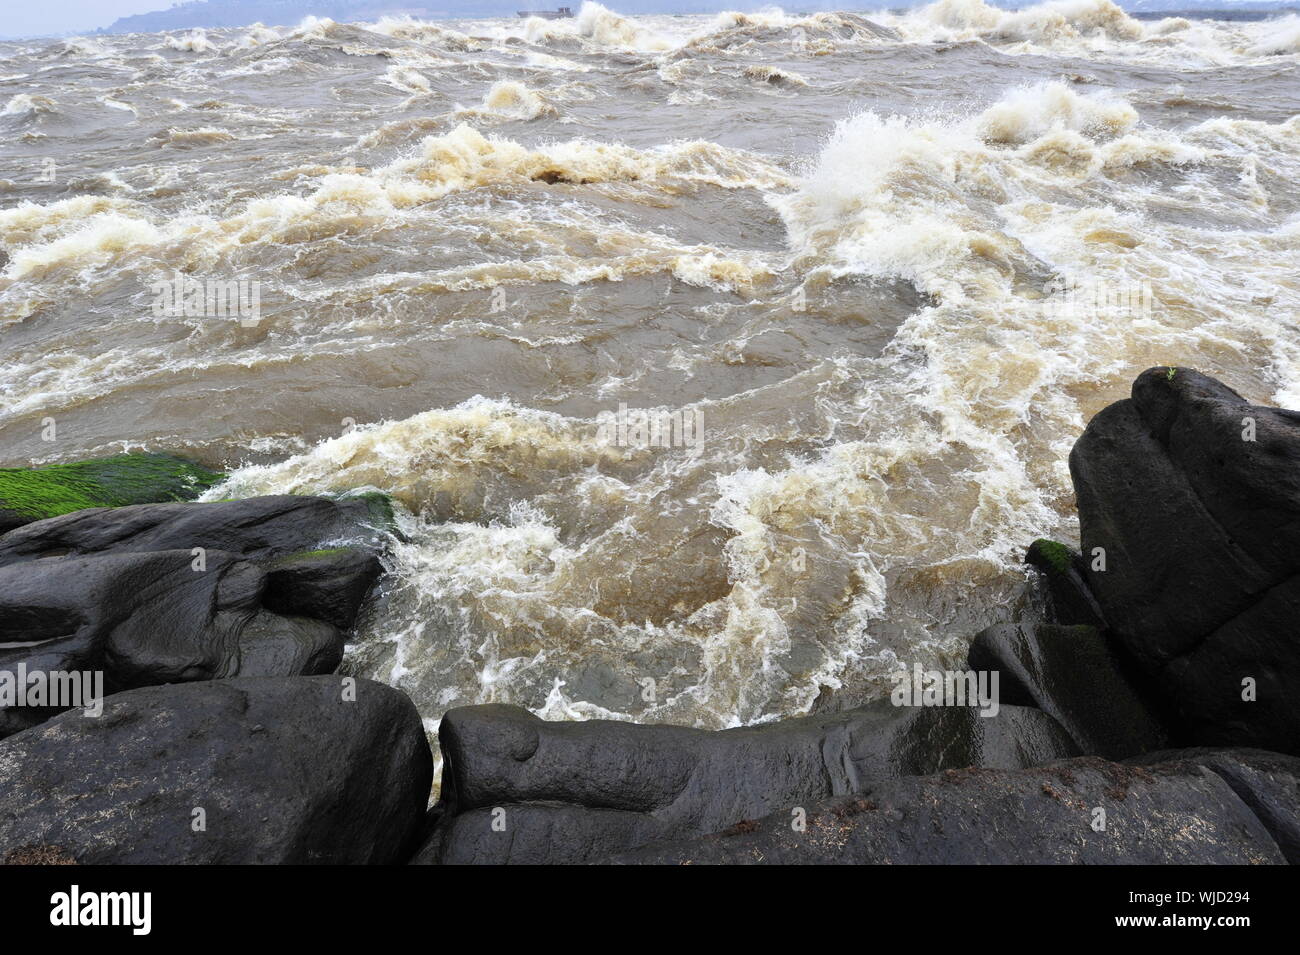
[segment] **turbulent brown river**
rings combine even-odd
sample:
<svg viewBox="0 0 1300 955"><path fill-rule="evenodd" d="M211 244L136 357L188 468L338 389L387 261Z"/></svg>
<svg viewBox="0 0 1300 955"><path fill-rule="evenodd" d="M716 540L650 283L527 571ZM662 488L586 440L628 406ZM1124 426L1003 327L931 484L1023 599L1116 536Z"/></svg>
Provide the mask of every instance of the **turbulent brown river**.
<svg viewBox="0 0 1300 955"><path fill-rule="evenodd" d="M1194 365L1256 400L1300 408L1300 21L1133 20L1107 0L1061 0L1010 13L974 0L947 0L904 14L765 14L631 18L589 2L575 19L341 23L0 43L0 467L147 449L185 453L233 475L211 498L376 488L393 495L405 539L393 544L386 587L365 614L345 666L408 690L432 730L450 705L511 701L553 719L613 718L725 727L880 697L898 667L956 661L972 634L1028 602L1021 554L1040 535L1078 541L1066 455L1088 419L1150 365ZM234 288L223 312L158 304L189 282Z"/></svg>

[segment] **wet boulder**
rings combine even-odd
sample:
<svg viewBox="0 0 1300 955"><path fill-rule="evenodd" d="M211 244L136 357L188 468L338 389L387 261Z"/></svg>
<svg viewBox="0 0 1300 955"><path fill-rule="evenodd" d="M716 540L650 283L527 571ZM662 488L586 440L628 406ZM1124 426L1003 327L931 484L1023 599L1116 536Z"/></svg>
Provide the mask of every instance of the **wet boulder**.
<svg viewBox="0 0 1300 955"><path fill-rule="evenodd" d="M1195 766L1219 776L1251 810L1269 832L1291 865L1300 865L1300 758L1254 749L1226 749L1195 748L1145 754L1126 761L1136 765L1166 764L1187 767Z"/></svg>
<svg viewBox="0 0 1300 955"><path fill-rule="evenodd" d="M1300 697L1292 691L1300 679L1300 551L1300 413L1251 404L1222 383L1185 368L1156 368L1143 373L1134 384L1131 398L1111 405L1094 417L1072 451L1070 465L1077 497L1087 581L1120 645L1157 684L1177 715L1178 742L1300 752Z"/></svg>
<svg viewBox="0 0 1300 955"><path fill-rule="evenodd" d="M361 547L338 547L290 554L266 563L266 590L262 603L266 609L280 615L306 617L322 620L345 632L352 627L366 597L382 571L382 564L373 552Z"/></svg>
<svg viewBox="0 0 1300 955"><path fill-rule="evenodd" d="M1037 707L1054 717L1083 753L1118 760L1167 746L1167 734L1099 630L1090 626L1025 625L992 626L976 636L968 651L968 665L975 670L999 671L1002 699L1010 703Z"/></svg>
<svg viewBox="0 0 1300 955"><path fill-rule="evenodd" d="M605 850L661 837L712 832L794 803L810 804L830 796L858 792L877 780L962 766L1028 766L1079 752L1053 718L1033 708L1004 706L987 718L974 707L897 707L885 702L854 710L722 731L604 721L546 722L517 707L490 705L452 709L444 716L439 733L444 757L443 794L448 813L423 858L445 862L575 862L603 844Z"/></svg>
<svg viewBox="0 0 1300 955"><path fill-rule="evenodd" d="M1222 778L1197 766L1176 763L1137 767L1087 757L1016 770L972 769L885 781L857 795L839 797L812 805L791 805L762 819L746 820L708 837L677 840L615 853L600 862L638 864L1285 864L1285 857L1262 822Z"/></svg>
<svg viewBox="0 0 1300 955"><path fill-rule="evenodd" d="M312 551L326 542L343 541L376 545L378 529L386 529L392 518L388 503L380 494L337 498L290 495L275 495L237 500L201 503L171 503L88 509L29 524L0 536L0 567L53 556L89 556L94 554L203 549L223 551L251 558L271 558Z"/></svg>
<svg viewBox="0 0 1300 955"><path fill-rule="evenodd" d="M404 861L422 824L432 779L432 762L421 720L409 699L397 690L366 680L324 676L244 679L143 688L111 696L98 719L74 710L0 742L0 859L16 861L54 851L81 864L390 863Z"/></svg>
<svg viewBox="0 0 1300 955"><path fill-rule="evenodd" d="M581 864L624 849L630 849L672 837L680 831L649 813L587 807L569 804L513 803L502 806L470 810L442 823L412 859L412 864L499 865L558 865Z"/></svg>
<svg viewBox="0 0 1300 955"><path fill-rule="evenodd" d="M1048 618L1053 623L1064 625L1088 625L1104 629L1105 624L1100 607L1088 587L1085 578L1086 568L1080 554L1059 542L1043 539L1033 541L1026 554L1025 562L1037 570L1046 598Z"/></svg>
<svg viewBox="0 0 1300 955"><path fill-rule="evenodd" d="M282 676L331 673L341 661L346 631L352 628L364 598L382 571L367 502L282 497L204 504L162 504L84 511L27 525L0 537L0 644L0 672L12 674L101 672L105 693L155 684L245 676ZM0 693L0 737L47 719L59 706L20 705ZM356 541L323 550L299 550L325 540Z"/></svg>

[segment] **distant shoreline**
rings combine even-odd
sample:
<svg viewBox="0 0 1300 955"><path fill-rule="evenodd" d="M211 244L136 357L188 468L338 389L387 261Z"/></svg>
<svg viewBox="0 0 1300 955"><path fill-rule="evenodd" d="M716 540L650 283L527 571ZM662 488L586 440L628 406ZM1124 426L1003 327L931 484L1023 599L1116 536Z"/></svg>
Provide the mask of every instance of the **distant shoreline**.
<svg viewBox="0 0 1300 955"><path fill-rule="evenodd" d="M1125 11L1129 17L1137 20L1150 21L1179 17L1187 19L1254 22L1270 19L1274 17L1300 13L1300 7L1242 10L1169 10L1147 11Z"/></svg>
<svg viewBox="0 0 1300 955"><path fill-rule="evenodd" d="M241 29L260 23L269 27L293 26L312 13L285 11L286 20L275 17L249 20L245 22L216 22L227 18L218 16L213 23L184 22L184 14L205 4L185 3L166 10L123 17L106 26L91 30L73 30L59 33L0 36L0 43L83 36L123 35L133 33L162 33L196 29L210 30ZM1261 4L1243 9L1185 9L1174 7L1156 10L1123 10L1129 17L1142 21L1156 21L1168 18L1233 22L1256 22L1300 13L1300 5L1270 6ZM414 8L406 11L416 19L432 22L515 18L514 11L494 10L470 17L459 11ZM317 7L314 15L330 17L341 22L367 22L394 13L382 6L347 13L339 9L340 3L323 2ZM722 4L715 10L682 10L677 12L635 13L619 13L624 16L704 16L726 10L753 6L739 2L732 7ZM881 5L861 8L847 3L840 11L868 14L886 9L891 13L901 16L926 4L918 3L911 6L885 8ZM1023 10L1038 5L1032 1L1010 4L993 4L1009 11ZM787 14L801 16L816 12L788 8ZM178 22L150 24L155 18L171 19Z"/></svg>

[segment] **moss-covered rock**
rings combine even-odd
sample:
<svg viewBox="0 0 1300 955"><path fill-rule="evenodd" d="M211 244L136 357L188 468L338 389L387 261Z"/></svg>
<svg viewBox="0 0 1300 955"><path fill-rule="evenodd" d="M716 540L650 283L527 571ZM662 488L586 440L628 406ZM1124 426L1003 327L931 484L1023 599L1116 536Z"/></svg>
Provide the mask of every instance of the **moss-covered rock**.
<svg viewBox="0 0 1300 955"><path fill-rule="evenodd" d="M28 523L88 508L190 500L224 479L224 475L174 455L145 453L128 454L35 468L0 469L0 533Z"/></svg>
<svg viewBox="0 0 1300 955"><path fill-rule="evenodd" d="M1025 561L1042 573L1049 620L1060 625L1085 625L1104 628L1105 624L1101 611L1084 578L1084 563L1080 554L1063 543L1041 538L1034 541L1027 551Z"/></svg>
<svg viewBox="0 0 1300 955"><path fill-rule="evenodd" d="M1045 572L1063 574L1068 573L1077 558L1076 553L1066 545L1049 539L1041 538L1033 542L1025 560Z"/></svg>
<svg viewBox="0 0 1300 955"><path fill-rule="evenodd" d="M374 529L394 533L398 531L392 502L387 494L376 491L344 495L345 500L362 500L366 502L370 524Z"/></svg>
<svg viewBox="0 0 1300 955"><path fill-rule="evenodd" d="M286 566L303 561L336 557L350 552L354 548L344 547L334 547L321 549L298 551L276 559L276 566Z"/></svg>

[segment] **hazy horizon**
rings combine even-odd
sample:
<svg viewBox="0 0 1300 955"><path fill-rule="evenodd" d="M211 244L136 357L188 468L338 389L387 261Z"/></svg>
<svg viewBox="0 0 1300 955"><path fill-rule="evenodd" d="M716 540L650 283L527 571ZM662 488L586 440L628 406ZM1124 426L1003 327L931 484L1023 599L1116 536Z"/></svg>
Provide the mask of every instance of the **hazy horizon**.
<svg viewBox="0 0 1300 955"><path fill-rule="evenodd" d="M18 39L85 34L108 28L121 18L138 15L160 14L183 4L154 0L52 0L47 4L8 11L1 39ZM726 0L626 0L606 5L626 15L697 13L729 10L750 11L779 7L787 11L905 9L923 5L928 0L895 0L877 3L796 2L785 4L745 0L731 3ZM306 3L302 15L328 15L341 6L387 8L394 12L419 11L430 18L467 18L509 15L515 7L549 9L562 5L565 0L520 0L512 8L509 2L468 2L461 0L355 0L318 0ZM1161 9L1292 9L1296 4L1278 0L1116 0L1125 11ZM286 0L264 0L256 5L267 8L267 16L252 18L248 23L273 19L272 7ZM989 1L991 5L1013 8L1032 5L1033 0L1018 2ZM231 0L207 0L214 12L229 6ZM191 25L196 28L218 28L229 25L212 22ZM567 0L576 11L582 0Z"/></svg>

